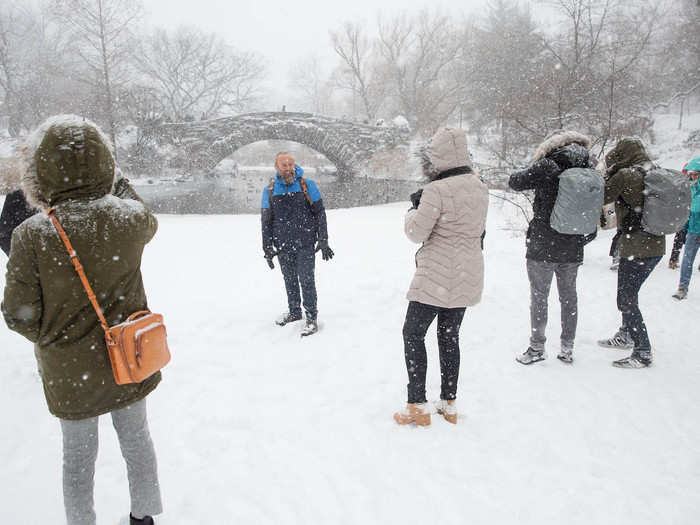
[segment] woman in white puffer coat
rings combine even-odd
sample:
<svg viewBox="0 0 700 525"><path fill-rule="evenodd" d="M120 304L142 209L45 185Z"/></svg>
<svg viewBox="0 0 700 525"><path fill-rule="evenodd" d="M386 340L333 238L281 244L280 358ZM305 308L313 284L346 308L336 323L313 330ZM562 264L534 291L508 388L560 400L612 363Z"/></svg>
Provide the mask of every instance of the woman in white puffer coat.
<svg viewBox="0 0 700 525"><path fill-rule="evenodd" d="M423 244L416 254L416 271L407 295L409 303L403 330L405 357L409 380L407 407L393 415L396 423L426 425L430 423L430 411L427 406L425 391L427 360L424 338L430 324L438 317L437 335L440 358L441 378L441 395L436 408L449 422L456 423L457 415L455 403L460 360L459 331L467 307L479 303L482 294L484 269L482 245L488 206L488 190L472 166L465 133L460 129L441 128L421 150L424 174L430 182L422 190L411 196L413 207L407 214L405 220L405 233L411 241Z"/></svg>

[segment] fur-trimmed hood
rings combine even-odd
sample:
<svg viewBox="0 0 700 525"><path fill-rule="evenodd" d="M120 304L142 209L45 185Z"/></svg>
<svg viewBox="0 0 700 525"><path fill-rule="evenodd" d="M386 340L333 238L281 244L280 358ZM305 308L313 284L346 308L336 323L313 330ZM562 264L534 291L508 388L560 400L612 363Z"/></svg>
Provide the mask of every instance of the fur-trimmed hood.
<svg viewBox="0 0 700 525"><path fill-rule="evenodd" d="M468 148L466 133L462 130L453 128L440 128L431 138L420 147L418 154L421 160L424 175L431 180L436 179L441 173L458 168L467 168L471 171L473 167Z"/></svg>
<svg viewBox="0 0 700 525"><path fill-rule="evenodd" d="M0 158L0 194L6 194L18 190L21 184L21 167L20 160L17 156L10 158Z"/></svg>
<svg viewBox="0 0 700 525"><path fill-rule="evenodd" d="M605 156L606 173L609 177L622 169L637 165L644 165L651 163L651 159L641 139L634 137L623 137L617 143Z"/></svg>
<svg viewBox="0 0 700 525"><path fill-rule="evenodd" d="M580 133L574 131L558 130L549 134L536 150L532 160L533 164L545 157L550 153L560 148L573 143L578 144L587 149L590 148L591 142L590 138Z"/></svg>
<svg viewBox="0 0 700 525"><path fill-rule="evenodd" d="M22 167L22 188L30 205L44 210L60 202L71 199L99 199L112 191L115 175L115 165L112 145L104 132L94 123L82 117L74 115L58 115L48 119L34 130L27 138L21 149Z"/></svg>

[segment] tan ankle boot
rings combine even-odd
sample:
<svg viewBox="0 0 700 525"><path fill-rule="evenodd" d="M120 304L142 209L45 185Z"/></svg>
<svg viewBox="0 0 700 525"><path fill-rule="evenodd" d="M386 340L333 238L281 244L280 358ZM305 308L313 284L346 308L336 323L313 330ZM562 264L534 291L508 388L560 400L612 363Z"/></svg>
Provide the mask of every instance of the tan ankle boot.
<svg viewBox="0 0 700 525"><path fill-rule="evenodd" d="M419 426L427 426L431 424L430 413L427 408L427 403L414 404L408 403L405 408L400 411L395 413L393 417L398 424L403 425L414 423Z"/></svg>
<svg viewBox="0 0 700 525"><path fill-rule="evenodd" d="M442 415L443 415L444 419L450 423L455 424L457 423L457 415L456 404L455 400L444 400L440 399L437 404L437 412Z"/></svg>

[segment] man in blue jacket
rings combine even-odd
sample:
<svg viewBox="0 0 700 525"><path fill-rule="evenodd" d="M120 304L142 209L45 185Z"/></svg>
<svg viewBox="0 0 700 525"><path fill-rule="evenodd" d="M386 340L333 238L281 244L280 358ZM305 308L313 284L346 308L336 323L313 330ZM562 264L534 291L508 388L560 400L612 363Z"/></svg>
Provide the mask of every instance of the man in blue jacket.
<svg viewBox="0 0 700 525"><path fill-rule="evenodd" d="M274 269L273 257L277 254L283 276L288 300L288 311L275 321L280 326L302 319L301 306L303 295L303 304L306 315L306 324L302 332L302 336L314 334L318 329L317 320L317 298L314 273L315 265L315 252L320 250L324 260L330 260L334 254L328 245L328 239L326 215L321 195L315 183L311 180L303 179L303 169L296 165L292 156L286 152L279 152L275 160L276 177L263 191L261 211L262 237L264 256L270 268Z"/></svg>

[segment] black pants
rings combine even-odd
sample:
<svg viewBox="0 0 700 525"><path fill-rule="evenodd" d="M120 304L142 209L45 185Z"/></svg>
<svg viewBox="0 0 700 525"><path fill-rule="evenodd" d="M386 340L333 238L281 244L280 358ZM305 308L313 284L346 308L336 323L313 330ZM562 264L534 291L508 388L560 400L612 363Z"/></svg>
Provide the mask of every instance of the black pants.
<svg viewBox="0 0 700 525"><path fill-rule="evenodd" d="M670 258L671 261L678 261L681 250L686 241L687 230L681 230L675 234L671 253Z"/></svg>
<svg viewBox="0 0 700 525"><path fill-rule="evenodd" d="M317 319L317 296L315 284L315 252L313 246L279 252L278 258L283 276L287 295L289 312L293 314L301 313L302 293L303 295L303 303L307 319Z"/></svg>
<svg viewBox="0 0 700 525"><path fill-rule="evenodd" d="M639 292L642 285L662 258L660 257L650 257L630 260L626 258L621 259L618 271L617 306L622 314L622 327L629 332L634 342L634 354L644 359L651 359L651 347L647 331L638 303Z"/></svg>
<svg viewBox="0 0 700 525"><path fill-rule="evenodd" d="M408 375L408 403L426 403L425 387L427 364L427 354L424 340L426 333L436 316L438 317L437 336L440 360L441 378L441 399L452 400L456 398L457 385L460 363L459 332L466 308L442 308L425 304L419 302L411 301L408 306L403 331L405 358Z"/></svg>
<svg viewBox="0 0 700 525"><path fill-rule="evenodd" d="M619 241L622 234L622 230L617 230L616 235L612 238L609 253L610 257L618 257L619 253Z"/></svg>

